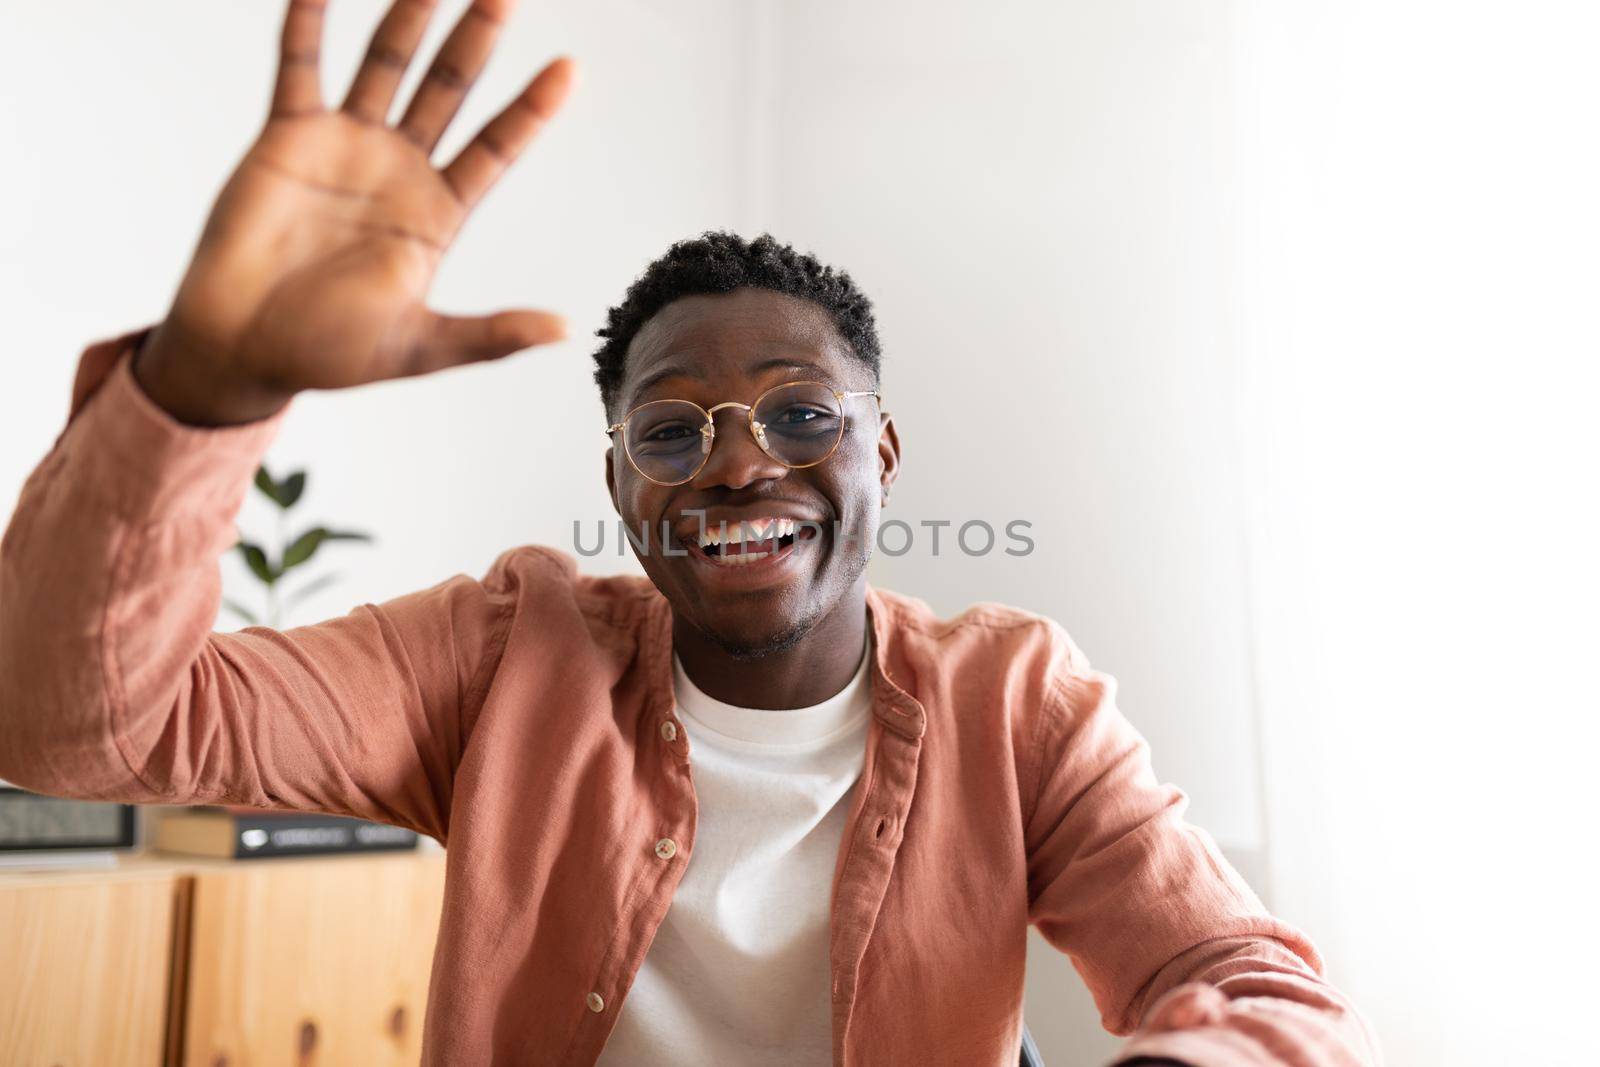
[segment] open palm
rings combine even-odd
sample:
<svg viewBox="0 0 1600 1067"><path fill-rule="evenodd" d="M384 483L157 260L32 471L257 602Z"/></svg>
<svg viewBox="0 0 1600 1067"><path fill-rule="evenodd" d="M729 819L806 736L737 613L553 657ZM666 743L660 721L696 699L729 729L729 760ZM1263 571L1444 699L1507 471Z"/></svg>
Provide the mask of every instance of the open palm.
<svg viewBox="0 0 1600 1067"><path fill-rule="evenodd" d="M553 61L445 167L435 168L430 157L484 65L515 0L474 0L442 47L399 122L387 122L395 94L432 14L433 0L396 0L375 33L369 50L341 108L329 111L321 99L318 61L324 11L320 0L292 0L285 20L278 78L269 120L218 198L168 318L149 342L169 361L183 362L212 381L236 382L286 396L300 390L342 388L498 357L564 336L562 318L544 311L518 310L480 317L442 316L424 302L440 260L473 207L560 107L573 81L573 64L565 58Z"/></svg>

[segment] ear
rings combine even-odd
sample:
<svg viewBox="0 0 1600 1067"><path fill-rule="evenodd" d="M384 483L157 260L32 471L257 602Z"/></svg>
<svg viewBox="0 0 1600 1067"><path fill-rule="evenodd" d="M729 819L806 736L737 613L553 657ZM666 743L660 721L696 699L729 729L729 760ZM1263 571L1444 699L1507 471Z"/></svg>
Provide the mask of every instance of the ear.
<svg viewBox="0 0 1600 1067"><path fill-rule="evenodd" d="M891 490L898 476L901 454L897 428L892 416L888 413L881 413L880 418L880 432L878 440L878 456L880 463L881 504L887 504Z"/></svg>
<svg viewBox="0 0 1600 1067"><path fill-rule="evenodd" d="M605 478L610 498L615 512L620 516L621 512L618 498L614 462L614 447L607 447L605 454Z"/></svg>

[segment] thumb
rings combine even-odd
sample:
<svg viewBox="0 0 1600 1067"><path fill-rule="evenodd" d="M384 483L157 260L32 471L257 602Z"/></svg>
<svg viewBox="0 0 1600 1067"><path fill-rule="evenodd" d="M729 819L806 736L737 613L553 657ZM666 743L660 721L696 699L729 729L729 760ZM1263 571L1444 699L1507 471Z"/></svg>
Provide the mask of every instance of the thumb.
<svg viewBox="0 0 1600 1067"><path fill-rule="evenodd" d="M495 360L533 346L562 340L567 336L566 322L563 316L552 312L533 310L513 310L482 316L455 316L433 313L421 332L411 373L423 374L468 363Z"/></svg>

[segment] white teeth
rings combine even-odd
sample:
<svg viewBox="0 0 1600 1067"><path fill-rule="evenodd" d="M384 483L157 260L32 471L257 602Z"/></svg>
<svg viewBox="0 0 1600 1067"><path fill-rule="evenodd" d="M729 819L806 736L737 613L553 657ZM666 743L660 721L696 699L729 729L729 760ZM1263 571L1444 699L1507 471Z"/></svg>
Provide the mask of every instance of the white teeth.
<svg viewBox="0 0 1600 1067"><path fill-rule="evenodd" d="M797 520L786 518L762 518L726 524L726 539L722 524L708 525L701 529L698 536L698 543L702 548L728 543L769 541L776 537L795 535L798 525ZM762 554L752 554L751 559L760 558Z"/></svg>
<svg viewBox="0 0 1600 1067"><path fill-rule="evenodd" d="M772 553L766 552L747 552L730 555L720 555L711 557L716 564L724 566L745 566L766 558Z"/></svg>

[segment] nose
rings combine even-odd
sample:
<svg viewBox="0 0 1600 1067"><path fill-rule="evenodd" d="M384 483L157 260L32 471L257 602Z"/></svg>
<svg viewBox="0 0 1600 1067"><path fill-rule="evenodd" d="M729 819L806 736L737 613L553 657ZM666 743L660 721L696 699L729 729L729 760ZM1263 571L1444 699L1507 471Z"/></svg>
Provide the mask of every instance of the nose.
<svg viewBox="0 0 1600 1067"><path fill-rule="evenodd" d="M705 464L690 483L696 489L720 486L732 489L739 489L761 480L782 478L789 469L760 449L752 433L746 411L740 407L712 413L716 430L711 452Z"/></svg>

